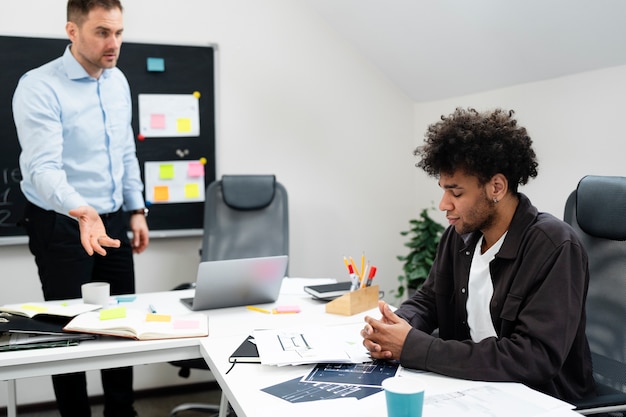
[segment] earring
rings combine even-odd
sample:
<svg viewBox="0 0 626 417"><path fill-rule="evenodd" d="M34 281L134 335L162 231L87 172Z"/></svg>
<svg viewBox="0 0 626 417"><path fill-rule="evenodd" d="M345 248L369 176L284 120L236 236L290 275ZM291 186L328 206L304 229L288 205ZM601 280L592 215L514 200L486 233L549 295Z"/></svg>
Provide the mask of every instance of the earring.
<svg viewBox="0 0 626 417"><path fill-rule="evenodd" d="M493 201L494 203L498 203L498 199L495 197L494 196Z"/></svg>

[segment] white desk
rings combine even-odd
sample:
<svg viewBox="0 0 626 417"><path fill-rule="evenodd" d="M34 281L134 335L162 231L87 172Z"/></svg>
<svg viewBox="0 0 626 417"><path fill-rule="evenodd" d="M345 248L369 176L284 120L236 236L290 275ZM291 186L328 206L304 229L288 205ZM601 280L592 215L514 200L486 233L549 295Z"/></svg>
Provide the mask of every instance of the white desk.
<svg viewBox="0 0 626 417"><path fill-rule="evenodd" d="M288 279L277 302L263 307L270 308L274 305L299 305L303 311L297 314L268 315L240 307L206 311L209 317L209 337L147 341L138 341L116 338L108 338L84 342L77 346L70 347L4 352L0 354L0 380L8 380L8 417L16 417L15 379L64 373L146 364L204 357L207 361L224 394L240 417L265 417L338 415L338 410L346 410L351 415L379 417L386 415L383 392L358 401L353 399L329 400L292 404L259 390L262 388L305 375L310 370L309 366L287 367L272 367L255 364L237 364L230 373L225 375L230 366L227 358L252 330L263 328L277 328L296 327L311 324L331 325L336 324L363 323L364 314L379 316L376 310L348 317L324 313L325 304L312 299L294 284L301 284L302 280ZM189 312L178 300L182 297L192 296L193 290L171 292L139 294L131 307L147 310L152 303L161 314L180 314ZM430 374L420 374L432 393L436 393L439 387L462 389L476 383L447 378ZM552 417L579 416L565 407L551 409L548 414ZM528 390L525 395L541 395ZM223 401L222 414L226 410Z"/></svg>
<svg viewBox="0 0 626 417"><path fill-rule="evenodd" d="M199 342L202 338L171 339L150 341L139 341L117 338L103 338L98 340L86 341L77 346L7 352L0 353L0 380L8 380L8 396L7 413L8 417L16 417L16 403L15 380L22 378L110 368L124 366L130 366L197 358L201 357ZM161 314L182 314L190 312L178 301L181 297L193 295L193 289L184 291L138 294L136 300L131 303L121 303L130 307L148 310L149 305L153 304Z"/></svg>
<svg viewBox="0 0 626 417"><path fill-rule="evenodd" d="M366 313L378 318L379 314L376 309L350 317L328 314L324 313L324 304L312 300L306 295L293 293L281 295L276 305L298 304L303 310L300 314L268 315L243 309L233 309L229 312L215 311L209 315L210 337L201 341L203 355L225 395L239 417L269 417L296 416L301 417L351 415L362 417L378 417L387 415L383 391L360 400L352 398L296 403L291 403L264 392L260 389L306 375L312 366L289 366L279 367L245 363L238 363L226 374L232 365L227 358L254 329L294 327L312 324L335 324L362 323ZM459 391L477 387L492 386L533 406L533 413L528 415L551 417L580 416L569 405L529 389L521 384L487 384L482 382L459 380L429 373L409 373L410 377L418 378L427 387L426 396ZM431 409L425 409L423 417L433 417L450 414L439 414ZM468 416L477 415L486 416L491 414L464 412ZM545 407L546 411L534 412Z"/></svg>

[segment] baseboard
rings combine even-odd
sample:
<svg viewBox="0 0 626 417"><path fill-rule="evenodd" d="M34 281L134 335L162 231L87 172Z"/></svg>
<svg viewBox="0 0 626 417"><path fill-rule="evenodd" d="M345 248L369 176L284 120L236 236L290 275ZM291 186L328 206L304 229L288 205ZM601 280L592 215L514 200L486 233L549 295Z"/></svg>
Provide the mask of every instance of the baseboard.
<svg viewBox="0 0 626 417"><path fill-rule="evenodd" d="M172 396L191 393L207 391L219 390L219 384L215 381L202 382L164 387L153 388L140 390L135 391L135 398L140 399L167 396ZM52 401L45 402L22 405L18 405L17 410L18 414L52 410L56 409L56 402ZM104 399L103 395L90 397L90 403L93 405L103 403ZM7 407L0 407L0 415L7 415Z"/></svg>

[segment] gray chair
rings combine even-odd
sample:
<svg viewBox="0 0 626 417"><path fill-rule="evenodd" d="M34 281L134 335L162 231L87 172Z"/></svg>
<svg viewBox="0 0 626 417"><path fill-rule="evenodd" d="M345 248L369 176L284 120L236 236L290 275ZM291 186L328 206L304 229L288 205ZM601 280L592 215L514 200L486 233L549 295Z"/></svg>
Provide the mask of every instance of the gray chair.
<svg viewBox="0 0 626 417"><path fill-rule="evenodd" d="M626 405L626 177L594 176L586 176L580 181L576 190L569 197L565 205L564 220L572 225L581 238L589 256L590 280L586 307L587 315L587 335L592 353L593 369L599 396L575 403L577 412L586 415L605 413L612 415L625 415Z"/></svg>
<svg viewBox="0 0 626 417"><path fill-rule="evenodd" d="M287 192L283 185L277 182L274 175L224 175L221 179L213 182L207 187L204 215L204 232L202 246L200 253L202 261L220 260L281 255L289 255L289 228ZM185 411L197 411L215 414L220 410L217 405L194 403L186 403L178 406L171 411L170 417L174 417ZM200 359L169 362L175 366L180 367L179 373L180 377L188 377L191 369L209 369L204 360ZM185 283L174 289L192 288L193 284ZM222 403L226 399L222 395Z"/></svg>

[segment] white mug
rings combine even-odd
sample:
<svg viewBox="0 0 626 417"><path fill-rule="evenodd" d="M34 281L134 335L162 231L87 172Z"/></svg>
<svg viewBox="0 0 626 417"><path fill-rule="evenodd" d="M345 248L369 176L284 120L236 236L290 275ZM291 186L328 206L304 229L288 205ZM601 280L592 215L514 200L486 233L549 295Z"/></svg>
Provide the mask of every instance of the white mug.
<svg viewBox="0 0 626 417"><path fill-rule="evenodd" d="M87 304L92 304L104 306L109 303L110 293L110 284L105 282L92 282L81 285L81 290L83 302Z"/></svg>

